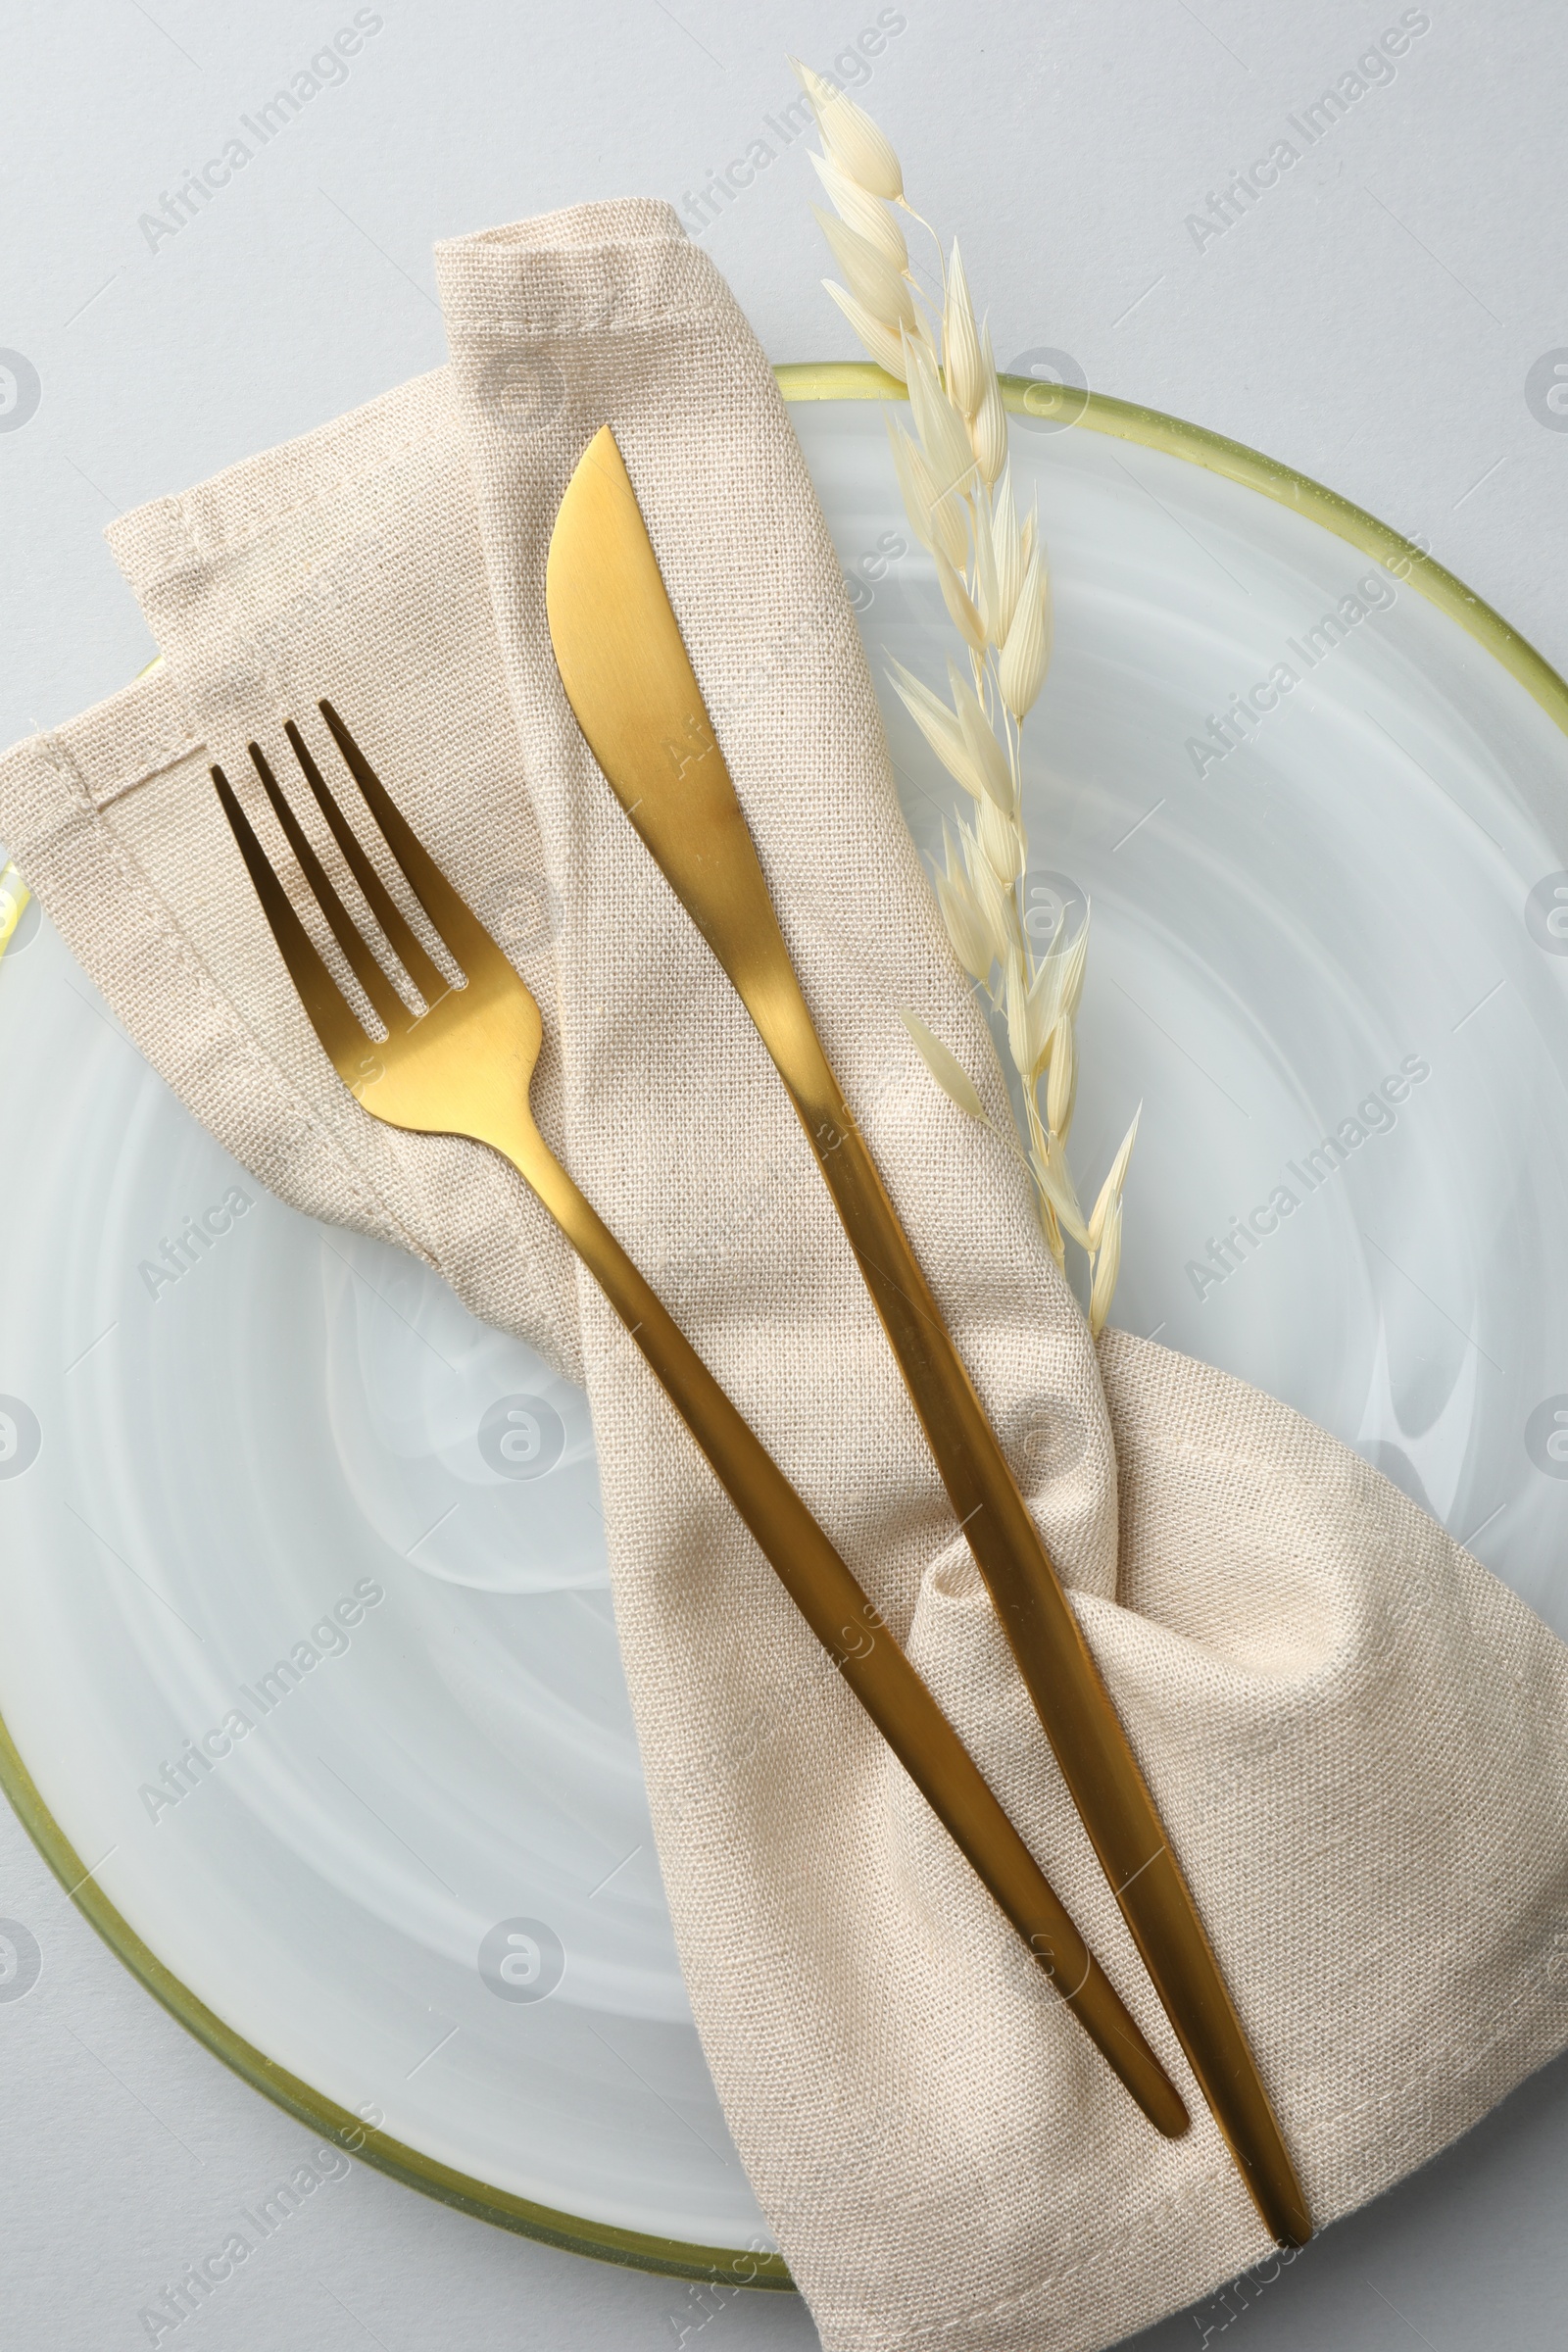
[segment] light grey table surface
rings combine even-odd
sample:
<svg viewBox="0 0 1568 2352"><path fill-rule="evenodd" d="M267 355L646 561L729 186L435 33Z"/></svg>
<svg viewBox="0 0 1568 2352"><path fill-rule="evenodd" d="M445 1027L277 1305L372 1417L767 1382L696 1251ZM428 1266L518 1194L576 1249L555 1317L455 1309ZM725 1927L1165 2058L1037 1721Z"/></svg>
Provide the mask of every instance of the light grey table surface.
<svg viewBox="0 0 1568 2352"><path fill-rule="evenodd" d="M1041 347L1069 353L1093 386L1193 418L1289 462L1405 529L1568 670L1568 418L1547 396L1568 377L1568 221L1560 155L1568 77L1561 0L1437 0L1424 11L1340 0L1099 0L1099 5L720 5L720 0L584 0L571 10L475 0L378 0L359 54L174 235L142 220L357 15L347 0L275 0L264 11L192 0L11 0L4 13L0 348L0 500L5 517L0 738L61 720L128 680L153 649L98 533L112 514L318 423L445 357L428 249L434 239L595 196L658 193L685 208L775 360L851 355L825 295L805 139L796 140L720 207L692 205L790 96L789 50L856 77L898 144L919 208L958 231L1004 365ZM37 1938L42 1970L23 1999L0 1998L0 2341L82 2352L147 2343L139 2311L309 2146L301 2130L212 2060L120 1970L0 1807L0 1911ZM815 2342L795 2297L713 2294L555 2252L464 2218L359 2167L176 2336L229 2352L466 2344L719 2351ZM1144 2344L1354 2348L1559 2345L1568 2277L1568 2061L1535 2080L1446 2157L1267 2281L1169 2322ZM1385 29L1413 28L1397 68L1315 127L1300 161L1226 222L1211 202L1349 72Z"/></svg>

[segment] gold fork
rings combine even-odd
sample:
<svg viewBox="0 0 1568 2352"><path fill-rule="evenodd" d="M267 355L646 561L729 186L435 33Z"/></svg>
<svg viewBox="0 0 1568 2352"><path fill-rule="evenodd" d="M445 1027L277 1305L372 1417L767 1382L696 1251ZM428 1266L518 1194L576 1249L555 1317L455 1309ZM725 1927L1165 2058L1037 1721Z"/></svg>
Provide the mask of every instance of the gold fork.
<svg viewBox="0 0 1568 2352"><path fill-rule="evenodd" d="M318 1038L343 1081L369 1114L403 1130L466 1137L499 1152L529 1185L593 1274L818 1640L1046 1974L1149 2119L1168 2137L1180 2136L1190 2122L1179 2095L927 1687L802 1500L540 1136L529 1108L529 1087L542 1040L541 1012L519 975L422 847L330 703L318 707L392 857L463 979L447 980L389 893L293 720L283 728L294 757L380 932L424 1004L417 1011L406 1003L325 871L258 744L247 747L265 792L309 889L386 1036L373 1041L326 967L220 767L210 773L283 959Z"/></svg>

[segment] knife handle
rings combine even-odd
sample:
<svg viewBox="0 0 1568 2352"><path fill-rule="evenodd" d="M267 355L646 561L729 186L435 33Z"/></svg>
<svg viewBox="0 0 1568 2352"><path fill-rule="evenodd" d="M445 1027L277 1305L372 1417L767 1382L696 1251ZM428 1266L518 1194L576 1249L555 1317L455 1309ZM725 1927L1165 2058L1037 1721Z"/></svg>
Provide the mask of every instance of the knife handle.
<svg viewBox="0 0 1568 2352"><path fill-rule="evenodd" d="M1168 2138L1183 2135L1190 2121L1180 2096L929 1689L805 1504L594 1209L539 1139L525 1134L505 1154L532 1188L596 1280L700 1446L756 1541L855 1694L1078 2021L1150 2121Z"/></svg>
<svg viewBox="0 0 1568 2352"><path fill-rule="evenodd" d="M1309 2209L1240 2020L1196 1905L1096 1661L871 1156L811 1027L803 1000L782 1014L776 978L763 1044L787 1044L787 1059L773 1054L804 1125L903 1373L943 1480L1071 1795L1175 2033L1265 2225L1280 2243L1299 2247L1313 2234Z"/></svg>

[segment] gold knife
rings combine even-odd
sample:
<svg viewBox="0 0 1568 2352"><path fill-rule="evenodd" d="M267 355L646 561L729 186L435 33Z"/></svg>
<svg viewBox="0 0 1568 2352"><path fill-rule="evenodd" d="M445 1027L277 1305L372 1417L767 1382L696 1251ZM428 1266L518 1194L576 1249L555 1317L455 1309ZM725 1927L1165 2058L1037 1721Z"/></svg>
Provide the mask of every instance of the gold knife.
<svg viewBox="0 0 1568 2352"><path fill-rule="evenodd" d="M1311 2236L1310 2213L1261 2078L1195 1903L1092 1653L820 1044L783 940L750 832L706 709L619 447L607 425L591 441L563 498L549 549L546 595L550 634L566 694L588 745L628 817L741 996L801 1117L900 1365L941 1474L1076 1806L1181 2045L1265 2225L1280 2243L1298 2247Z"/></svg>

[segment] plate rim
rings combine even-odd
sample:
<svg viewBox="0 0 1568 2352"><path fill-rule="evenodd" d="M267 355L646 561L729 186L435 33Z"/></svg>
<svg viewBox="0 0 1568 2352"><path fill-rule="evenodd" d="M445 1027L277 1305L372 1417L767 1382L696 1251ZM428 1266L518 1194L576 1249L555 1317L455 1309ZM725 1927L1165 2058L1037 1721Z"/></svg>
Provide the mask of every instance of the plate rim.
<svg viewBox="0 0 1568 2352"><path fill-rule="evenodd" d="M535 2202L460 2172L377 2130L276 2063L217 2015L156 1956L101 1889L45 1802L0 1712L0 1788L68 1898L120 1961L178 2023L238 2077L300 2122L399 2182L475 2218L560 2249L647 2273L767 2290L796 2291L782 2255L714 2246L615 2227ZM1525 689L1564 734L1568 736L1568 684L1516 629L1416 542L1303 473L1236 440L1149 407L1095 391L1068 389L1077 413L1060 420L1061 429L1088 428L1198 464L1291 509L1392 568L1463 627ZM772 370L785 403L907 401L907 387L872 362L780 363ZM1062 387L1004 372L1000 379L1006 411L1036 417L1054 409Z"/></svg>
<svg viewBox="0 0 1568 2352"><path fill-rule="evenodd" d="M1236 440L1155 409L1102 393L998 371L1004 409L1036 418L1049 414L1065 389L1077 411L1058 429L1082 428L1139 443L1202 466L1294 510L1392 568L1469 632L1526 689L1563 733L1568 733L1568 683L1519 631L1421 545L1315 479ZM907 400L907 387L872 362L780 363L772 369L785 402Z"/></svg>

